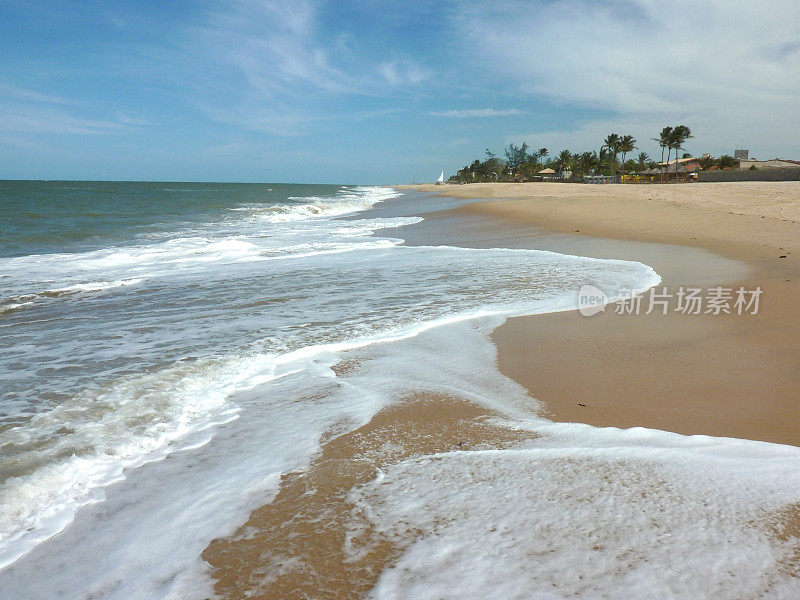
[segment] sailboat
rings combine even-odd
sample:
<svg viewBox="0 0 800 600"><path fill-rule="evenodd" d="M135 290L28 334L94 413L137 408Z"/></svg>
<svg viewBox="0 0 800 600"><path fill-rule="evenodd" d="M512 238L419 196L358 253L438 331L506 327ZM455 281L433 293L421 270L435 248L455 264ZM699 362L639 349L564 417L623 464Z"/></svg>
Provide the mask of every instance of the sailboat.
<svg viewBox="0 0 800 600"><path fill-rule="evenodd" d="M440 176L436 181L435 184L438 185L443 185L444 183L444 173L443 170Z"/></svg>

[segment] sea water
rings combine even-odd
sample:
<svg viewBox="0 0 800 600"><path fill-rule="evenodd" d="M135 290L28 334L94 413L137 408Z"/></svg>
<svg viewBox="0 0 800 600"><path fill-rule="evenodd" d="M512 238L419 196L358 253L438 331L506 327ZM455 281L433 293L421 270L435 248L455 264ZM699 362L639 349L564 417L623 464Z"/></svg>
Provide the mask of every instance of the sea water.
<svg viewBox="0 0 800 600"><path fill-rule="evenodd" d="M575 309L578 289L588 283L605 290L645 289L659 282L658 274L642 263L594 259L530 250L407 247L380 232L420 221L401 209L405 198L391 188L346 186L35 182L0 182L0 394L0 598L203 598L211 585L200 554L211 539L230 532L276 492L282 472L305 467L326 431L354 429L410 389L441 389L489 406L539 436L537 446L493 453L455 453L432 462L406 461L372 485L354 492L353 502L386 516L372 525L402 540L401 521L427 532L379 582L375 597L449 597L447 580L465 581L457 597L530 597L525 555L548 553L547 577L580 582L557 524L569 521L579 539L583 527L615 530L605 519L629 521L617 544L632 548L643 534L640 505L623 495L655 479L680 491L668 507L669 544L663 556L698 546L689 531L696 518L712 519L699 538L709 540L726 528L742 548L761 553L766 566L746 583L754 589L783 590L776 567L789 551L740 523L800 498L795 449L751 442L709 441L644 430L636 433L552 424L539 417L523 390L496 372L489 332L508 316ZM569 593L601 595L622 581L635 594L652 587L660 568L614 578L619 565L604 555L591 584L570 583ZM331 368L343 354L355 352L382 365L360 380L340 381ZM593 510L579 498L602 493L602 470L626 474L628 488L606 484L616 503ZM470 537L487 517L502 520L522 538L489 536L472 551ZM727 477L714 484L725 502L703 513L704 482L721 468ZM387 200L397 204L396 216L376 217L362 211ZM504 572L511 589L479 578L473 561L486 572ZM448 557L434 573L427 566L430 553ZM485 487L464 484L464 474L478 471ZM540 548L524 535L532 526L542 531ZM746 564L746 554L717 568L734 570ZM713 562L704 555L690 564L700 572ZM445 527L450 510L461 511L465 518ZM677 524L685 506L690 524Z"/></svg>

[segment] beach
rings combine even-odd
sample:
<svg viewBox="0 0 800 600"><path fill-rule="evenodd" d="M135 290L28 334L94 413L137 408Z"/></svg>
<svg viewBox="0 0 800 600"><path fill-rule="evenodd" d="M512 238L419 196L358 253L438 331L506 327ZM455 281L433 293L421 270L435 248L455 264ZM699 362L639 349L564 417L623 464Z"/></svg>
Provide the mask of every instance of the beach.
<svg viewBox="0 0 800 600"><path fill-rule="evenodd" d="M800 600L800 76L800 2L750 3L706 2L665 12L657 2L359 2L277 1L108 3L99 11L58 0L0 4L0 311L0 600Z"/></svg>
<svg viewBox="0 0 800 600"><path fill-rule="evenodd" d="M589 318L573 311L514 317L489 332L497 351L469 361L476 372L493 360L502 374L525 386L527 400L512 386L485 389L476 401L465 373L450 395L423 391L401 398L357 430L325 443L307 471L286 475L276 500L255 511L233 536L213 542L204 553L223 597L281 598L295 595L345 598L528 597L532 589L608 598L626 588L635 597L648 597L657 590L693 598L742 597L790 597L796 590L797 550L789 550L775 573L748 576L747 560L760 564L771 552L739 536L744 518L748 532L768 530L767 538L794 549L800 521L793 503L775 512L761 503L767 488L744 475L754 464L730 465L750 452L716 455L720 448L739 444L710 436L800 445L798 349L796 219L800 186L788 184L707 189L702 186L651 186L493 185L414 187L409 189L478 201L423 214L425 221L381 233L402 236L407 246L439 244L469 248L524 248L645 262L662 275L661 287L762 287L764 295L757 314L615 314L611 309ZM528 427L486 404L486 399L503 392L523 409L555 421L554 426ZM332 368L343 381L382 367L355 355ZM478 351L462 328L451 347L460 361ZM791 447L743 444L767 452L756 462L773 465L772 450L796 455ZM721 568L704 551L722 555L727 583L700 573ZM552 501L537 502L544 481L558 481ZM441 359L422 353L434 369L447 370ZM418 338L395 352L417 354ZM625 580L628 570L645 581L631 587ZM579 549L572 554L555 539L562 538ZM611 451L595 436L616 438ZM694 448L671 456L673 443ZM460 528L451 521L452 513L464 522Z"/></svg>
<svg viewBox="0 0 800 600"><path fill-rule="evenodd" d="M1 326L18 344L0 363L12 384L0 437L8 460L3 469L0 597L207 598L523 599L541 597L795 598L800 574L800 451L797 433L796 257L795 184L730 187L679 186L490 185L418 188L283 185L94 183L6 183L7 197L32 196L36 201L6 215L10 222L34 208L40 231L58 230L61 218L84 224L80 239L31 238L27 221L1 260L6 272ZM617 314L632 298L683 288L760 290L759 303L738 314L680 314L671 300L664 310ZM588 284L608 302L592 317L576 310ZM157 204L170 218L155 227L134 203ZM101 227L97 217L113 210L126 197L128 212ZM72 213L51 210L55 198Z"/></svg>

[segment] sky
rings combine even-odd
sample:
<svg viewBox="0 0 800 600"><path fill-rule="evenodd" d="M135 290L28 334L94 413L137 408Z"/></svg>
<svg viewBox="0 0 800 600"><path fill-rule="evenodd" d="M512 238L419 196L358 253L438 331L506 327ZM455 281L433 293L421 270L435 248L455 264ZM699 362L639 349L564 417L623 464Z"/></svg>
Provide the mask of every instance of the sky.
<svg viewBox="0 0 800 600"><path fill-rule="evenodd" d="M685 151L719 155L744 146L755 158L800 158L800 3L796 0L672 0L535 0L461 1L298 0L134 1L3 0L0 4L0 179L66 179L287 182L385 184L435 180L443 169L448 176L489 149L501 155L509 142L551 151L598 149L608 133L633 134L639 150L660 159L660 149L652 140L665 125L687 124L694 134Z"/></svg>

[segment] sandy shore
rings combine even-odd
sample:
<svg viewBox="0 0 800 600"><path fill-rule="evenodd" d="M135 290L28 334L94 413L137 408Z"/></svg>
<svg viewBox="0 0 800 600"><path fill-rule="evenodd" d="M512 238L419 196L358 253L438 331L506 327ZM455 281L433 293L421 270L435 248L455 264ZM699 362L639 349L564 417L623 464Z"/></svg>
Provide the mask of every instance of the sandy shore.
<svg viewBox="0 0 800 600"><path fill-rule="evenodd" d="M617 315L610 311L587 319L574 312L511 319L493 333L500 371L524 385L545 407L545 416L561 421L623 427L642 426L688 434L703 433L800 445L800 332L798 272L800 183L658 186L486 185L421 188L461 198L490 199L427 215L423 223L380 234L405 238L405 243L548 249L564 253L642 261L656 268L666 286L762 286L759 315ZM510 447L529 439L530 434L497 424L494 413L457 396L416 393L381 411L367 424L341 436L330 435L305 471L285 474L277 497L254 512L232 536L212 542L203 554L216 581L216 592L225 598L364 597L387 568L395 564L414 539L398 540L374 531L353 503L351 493L397 463L435 454ZM779 541L796 537L800 527L796 507L787 507L774 534ZM343 380L367 365L343 360L333 371ZM797 570L796 556L786 567Z"/></svg>
<svg viewBox="0 0 800 600"><path fill-rule="evenodd" d="M458 186L418 186L414 188L462 198L482 198L494 200L469 204L454 211L458 215L479 217L483 228L495 231L496 245L506 245L510 233L527 227L603 239L630 240L705 249L748 265L749 272L740 277L722 276L729 288L762 289L758 315L685 315L678 313L622 316L609 311L591 318L569 313L512 319L494 333L501 371L524 385L546 407L553 420L622 427L642 426L688 434L718 435L800 445L800 182L671 185L481 184ZM646 255L639 258L661 272L668 290L698 284L696 271L702 261L686 257L676 248L650 260ZM598 242L590 255L631 259ZM709 272L708 287L725 283ZM490 235L482 245L492 245Z"/></svg>

